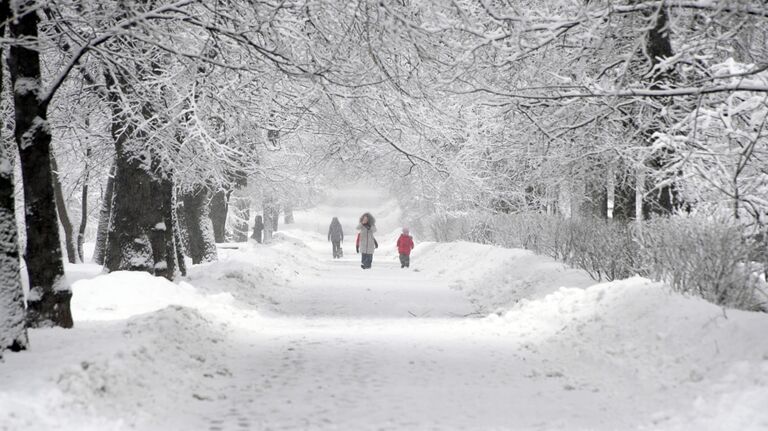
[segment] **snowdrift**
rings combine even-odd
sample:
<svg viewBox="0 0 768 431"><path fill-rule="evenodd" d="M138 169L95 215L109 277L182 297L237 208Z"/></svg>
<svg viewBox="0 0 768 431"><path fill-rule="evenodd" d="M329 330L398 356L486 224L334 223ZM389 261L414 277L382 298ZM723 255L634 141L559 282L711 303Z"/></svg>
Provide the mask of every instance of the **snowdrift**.
<svg viewBox="0 0 768 431"><path fill-rule="evenodd" d="M645 426L649 429L692 430L753 430L768 429L768 415L763 406L768 404L768 340L764 335L768 318L766 314L722 309L703 300L669 292L663 285L639 277L595 285L585 289L563 288L538 300L523 300L502 315L492 315L485 319L507 329L512 337L526 349L533 349L576 367L580 364L601 364L600 369L580 370L580 374L595 373L594 381L568 381L568 374L574 370L534 370L537 375L558 375L571 388L590 387L594 390L609 391L613 388L593 386L599 375L613 369L627 370L634 380L626 383L637 386L638 402L645 403L674 394L680 403L657 411Z"/></svg>
<svg viewBox="0 0 768 431"><path fill-rule="evenodd" d="M454 288L464 290L472 302L484 312L502 311L520 300L540 298L562 287L586 287L596 283L583 271L567 267L566 265L544 256L539 256L528 250L510 249L462 241L449 243L437 243L431 242L417 243L413 253L412 266L415 270L450 280Z"/></svg>
<svg viewBox="0 0 768 431"><path fill-rule="evenodd" d="M141 429L167 413L169 409L188 410L191 402L211 395L209 382L229 372L219 361L218 347L222 344L225 334L221 326L204 317L197 310L179 306L170 306L151 313L135 316L117 323L95 325L80 322L75 330L44 330L32 331L32 352L10 356L0 370L5 380L11 382L0 391L0 430L108 430ZM12 370L24 375L23 380L8 373Z"/></svg>

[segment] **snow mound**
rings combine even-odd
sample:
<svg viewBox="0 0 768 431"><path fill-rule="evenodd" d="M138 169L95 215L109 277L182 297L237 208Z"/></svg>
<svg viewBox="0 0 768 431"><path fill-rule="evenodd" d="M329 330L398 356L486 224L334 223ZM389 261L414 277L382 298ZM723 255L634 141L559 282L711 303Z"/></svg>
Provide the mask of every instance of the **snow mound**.
<svg viewBox="0 0 768 431"><path fill-rule="evenodd" d="M231 373L223 364L220 351L227 335L223 327L205 318L197 310L179 306L170 306L154 312L134 317L115 327L111 337L96 344L90 342L89 333L80 331L58 331L57 336L69 345L81 346L76 353L62 362L73 364L48 370L47 382L31 381L29 387L0 395L0 405L9 406L9 416L0 413L0 422L9 429L52 430L117 430L138 428L167 413L167 408L191 409L195 403L208 400L213 395L212 382L219 376L227 376ZM48 353L43 349L51 349L54 354L57 348L47 343L40 345L35 355Z"/></svg>
<svg viewBox="0 0 768 431"><path fill-rule="evenodd" d="M231 302L232 298L228 293L204 296L198 289L185 282L175 283L161 277L156 277L144 272L117 271L90 279L79 280L72 284L73 294L71 305L74 318L78 321L101 320L115 320L124 319L139 314L155 311L174 304L196 307L209 306L211 302L223 305Z"/></svg>
<svg viewBox="0 0 768 431"><path fill-rule="evenodd" d="M563 288L541 299L520 301L516 306L502 315L492 315L485 319L490 322L497 322L525 347L570 364L588 363L601 365L600 369L580 370L580 374L595 373L595 381L599 380L598 374L609 369L623 370L636 377L635 381L625 383L636 385L638 393L663 394L670 391L689 395L679 398L681 404L653 414L649 428L677 430L696 429L714 430L725 429L753 430L768 429L768 414L763 407L768 401L768 340L764 335L768 317L764 314L722 309L701 299L670 292L664 285L639 277L595 285L585 289ZM567 382L572 388L611 389L592 387L590 381ZM533 370L533 375L565 374L563 370Z"/></svg>
<svg viewBox="0 0 768 431"><path fill-rule="evenodd" d="M277 232L274 236L272 244L267 245L250 242L241 244L235 249L219 249L220 261L191 266L185 280L194 285L201 294L230 295L235 299L251 308L274 311L279 305L279 301L282 291L289 289L296 277L316 274L319 264L316 256L300 238Z"/></svg>
<svg viewBox="0 0 768 431"><path fill-rule="evenodd" d="M561 287L572 287L583 288L596 283L583 271L571 268L553 259L538 255L528 250L503 248L495 246L466 242L439 243L426 242L415 245L411 266L416 270L438 277L453 280L453 287L464 290L472 302L481 309L488 311L496 311L505 309L522 299L540 298L555 291Z"/></svg>

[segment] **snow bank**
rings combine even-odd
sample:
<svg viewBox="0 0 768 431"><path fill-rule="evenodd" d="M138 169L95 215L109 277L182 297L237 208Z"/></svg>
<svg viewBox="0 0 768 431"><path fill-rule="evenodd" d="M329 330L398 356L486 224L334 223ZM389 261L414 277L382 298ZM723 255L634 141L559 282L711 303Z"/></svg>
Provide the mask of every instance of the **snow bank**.
<svg viewBox="0 0 768 431"><path fill-rule="evenodd" d="M453 287L464 290L472 302L482 309L488 311L496 311L505 309L522 299L540 298L562 287L586 287L596 283L583 271L574 269L547 257L537 255L530 251L518 249L507 249L495 246L466 242L439 243L429 242L417 243L413 253L411 266L414 270L421 271L434 276L452 280Z"/></svg>
<svg viewBox="0 0 768 431"><path fill-rule="evenodd" d="M177 284L160 277L156 277L144 272L117 271L112 273L100 275L91 279L81 279L72 284L73 296L71 304L74 318L78 321L105 320L120 320L139 314L155 311L171 305L182 305L190 307L203 307L208 308L213 304L225 305L232 302L232 296L227 293L204 295L190 284L182 281Z"/></svg>
<svg viewBox="0 0 768 431"><path fill-rule="evenodd" d="M198 292L208 295L212 294L229 295L249 308L256 308L262 311L276 311L285 290L291 290L291 283L298 277L315 277L319 268L318 256L300 237L282 232L276 232L273 237L273 241L270 245L259 244L254 241L237 244L236 248L219 248L219 261L193 266L189 269L186 281L195 286Z"/></svg>
<svg viewBox="0 0 768 431"><path fill-rule="evenodd" d="M485 320L500 324L526 349L533 349L570 366L569 370L532 370L533 375L569 374L578 363L601 364L600 368L578 371L582 374L594 373L594 381L570 381L566 385L576 388L593 385L600 373L621 370L635 378L639 399L645 390L649 394L676 394L683 407L670 405L668 410L658 411L650 420L647 428L676 430L697 429L711 430L732 429L747 430L768 429L768 412L763 408L768 402L768 339L764 336L768 315L734 310L726 311L701 299L669 292L663 285L639 277L595 285L585 289L563 288L538 300L523 300L501 316L491 315ZM593 388L606 391L612 388Z"/></svg>
<svg viewBox="0 0 768 431"><path fill-rule="evenodd" d="M50 430L117 430L138 428L166 414L169 408L188 410L214 392L209 388L216 377L228 375L229 371L221 365L219 349L225 338L225 331L193 309L179 306L172 306L105 327L103 322L98 328L82 323L80 329L33 331L34 350L7 358L9 369L21 369L23 360L29 368L36 371L21 381L0 376L12 385L0 391L0 421L5 429ZM45 369L35 368L36 365L45 365Z"/></svg>

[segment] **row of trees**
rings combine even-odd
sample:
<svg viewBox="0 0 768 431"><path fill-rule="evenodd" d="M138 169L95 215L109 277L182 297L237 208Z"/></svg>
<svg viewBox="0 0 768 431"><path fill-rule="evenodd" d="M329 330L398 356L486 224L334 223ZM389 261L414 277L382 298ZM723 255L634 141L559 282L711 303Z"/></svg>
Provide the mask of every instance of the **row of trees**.
<svg viewBox="0 0 768 431"><path fill-rule="evenodd" d="M14 119L6 123L13 128L16 151L4 144L0 168L3 207L0 221L3 269L0 332L0 348L23 349L26 345L25 327L73 326L69 303L72 293L64 278L57 213L64 227L68 256L75 262L82 259L78 240L68 213L63 174L79 167L81 188L92 181L104 184L96 258L109 270L138 270L173 279L184 267L183 251L187 251L195 263L215 259L214 239L223 236L228 200L236 189L256 188L264 195L265 211L272 217L290 185L305 184L312 175L307 158L307 130L318 132L317 116L337 98L328 87L376 85L361 67L360 47L348 36L361 33L373 4L349 8L330 2L299 2L288 5L235 0L124 1L95 2L30 0L18 2L2 1L2 46L10 73L10 88L3 93ZM30 285L25 311L22 295L13 191L13 168L17 154L23 193L24 258ZM81 194L81 219L86 221L88 189ZM239 215L249 207L240 198ZM71 151L77 142L86 151Z"/></svg>

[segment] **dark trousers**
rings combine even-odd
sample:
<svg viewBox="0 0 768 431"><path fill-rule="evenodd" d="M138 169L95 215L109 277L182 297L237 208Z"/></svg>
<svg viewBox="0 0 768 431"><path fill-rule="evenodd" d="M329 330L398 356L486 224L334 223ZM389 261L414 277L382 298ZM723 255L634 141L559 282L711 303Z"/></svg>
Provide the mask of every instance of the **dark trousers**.
<svg viewBox="0 0 768 431"><path fill-rule="evenodd" d="M363 252L361 262L363 268L366 269L371 268L373 256L373 254L364 254Z"/></svg>
<svg viewBox="0 0 768 431"><path fill-rule="evenodd" d="M333 257L334 258L339 258L343 255L341 255L341 250L340 241L332 241Z"/></svg>
<svg viewBox="0 0 768 431"><path fill-rule="evenodd" d="M403 253L399 254L400 264L401 262L401 268L408 267L409 267L410 262L410 258L408 254L401 254Z"/></svg>

